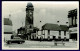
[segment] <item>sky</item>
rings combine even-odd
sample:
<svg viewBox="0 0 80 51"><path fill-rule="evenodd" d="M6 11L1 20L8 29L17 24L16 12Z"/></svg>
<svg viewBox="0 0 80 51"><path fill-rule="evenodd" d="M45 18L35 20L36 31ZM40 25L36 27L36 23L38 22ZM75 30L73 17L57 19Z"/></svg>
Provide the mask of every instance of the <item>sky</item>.
<svg viewBox="0 0 80 51"><path fill-rule="evenodd" d="M13 2L9 1L2 1L2 18L10 18L12 20L13 26L13 31L14 31L21 27L21 26L25 26L25 22L26 12L26 7L28 2L30 2L33 4L34 8L34 14L33 12L34 16L33 14L34 20L34 26L40 28L41 28L41 26L47 23L57 24L64 25L69 25L65 23L68 22L68 11L78 8L77 9L79 8L79 3L75 1L76 2L73 1L69 2L71 1L67 2L69 1L64 2L58 1L54 2L56 1L48 2L50 1L46 2L48 1L40 2L36 1L34 2L30 1L26 2L28 1L23 2L25 1L11 1ZM11 14L11 17L9 17L9 14ZM59 23L56 22L59 21Z"/></svg>

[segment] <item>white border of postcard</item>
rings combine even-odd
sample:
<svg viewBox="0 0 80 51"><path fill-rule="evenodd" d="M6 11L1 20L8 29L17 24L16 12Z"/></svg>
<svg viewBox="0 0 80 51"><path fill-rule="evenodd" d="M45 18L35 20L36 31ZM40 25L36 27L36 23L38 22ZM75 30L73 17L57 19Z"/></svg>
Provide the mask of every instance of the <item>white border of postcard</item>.
<svg viewBox="0 0 80 51"><path fill-rule="evenodd" d="M77 33L78 31L78 36L77 34L78 38L77 36L78 39L77 44L77 48L12 48L4 47L4 32L3 34L4 30L3 21L3 16L2 19L2 50L79 50L79 7L78 10L78 23L77 21L78 25L77 31L78 29ZM25 1L28 2L66 2L64 1ZM26 2L24 1L1 1L4 2ZM77 1L65 1L68 2L77 2L79 5L79 2Z"/></svg>

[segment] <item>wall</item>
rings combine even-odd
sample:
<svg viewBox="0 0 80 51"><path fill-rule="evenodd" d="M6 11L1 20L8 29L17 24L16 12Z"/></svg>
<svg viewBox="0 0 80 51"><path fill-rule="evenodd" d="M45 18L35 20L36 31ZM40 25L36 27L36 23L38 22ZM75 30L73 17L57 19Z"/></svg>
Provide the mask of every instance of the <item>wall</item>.
<svg viewBox="0 0 80 51"><path fill-rule="evenodd" d="M48 37L48 30L43 31L45 32L45 39L49 38Z"/></svg>
<svg viewBox="0 0 80 51"><path fill-rule="evenodd" d="M12 32L12 26L8 25L4 25L4 32Z"/></svg>
<svg viewBox="0 0 80 51"><path fill-rule="evenodd" d="M11 38L11 35L13 34L4 34L5 41L8 40L12 39Z"/></svg>
<svg viewBox="0 0 80 51"><path fill-rule="evenodd" d="M66 34L66 38L69 39L70 38L69 33L67 30Z"/></svg>
<svg viewBox="0 0 80 51"><path fill-rule="evenodd" d="M43 30L41 34L41 31L38 31L38 36L36 33L36 37L37 35L39 39L41 36L46 39L48 38L48 30ZM49 34L51 40L53 37L53 36L57 36L56 37L57 40L59 36L59 31L50 31L50 36ZM66 36L64 35L64 31L61 31L61 39L64 39L65 36L68 40L69 38L69 33L70 32L66 31ZM45 35L42 35L43 34Z"/></svg>
<svg viewBox="0 0 80 51"><path fill-rule="evenodd" d="M50 31L50 35L55 36L56 36L57 39L59 35L59 31Z"/></svg>
<svg viewBox="0 0 80 51"><path fill-rule="evenodd" d="M4 32L12 32L12 26L8 25L4 25ZM5 40L10 40L11 39L11 35L13 34L9 34L5 33L4 36Z"/></svg>
<svg viewBox="0 0 80 51"><path fill-rule="evenodd" d="M41 31L38 31L37 38L38 36L39 40L42 34Z"/></svg>

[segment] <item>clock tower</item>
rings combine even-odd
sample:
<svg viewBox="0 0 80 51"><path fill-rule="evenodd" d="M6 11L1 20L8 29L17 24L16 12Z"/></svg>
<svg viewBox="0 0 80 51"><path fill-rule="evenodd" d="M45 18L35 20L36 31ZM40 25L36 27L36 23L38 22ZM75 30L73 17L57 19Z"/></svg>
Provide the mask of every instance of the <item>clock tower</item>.
<svg viewBox="0 0 80 51"><path fill-rule="evenodd" d="M30 33L30 32L33 28L33 13L34 9L32 3L28 3L26 7L26 12L25 25L26 33Z"/></svg>

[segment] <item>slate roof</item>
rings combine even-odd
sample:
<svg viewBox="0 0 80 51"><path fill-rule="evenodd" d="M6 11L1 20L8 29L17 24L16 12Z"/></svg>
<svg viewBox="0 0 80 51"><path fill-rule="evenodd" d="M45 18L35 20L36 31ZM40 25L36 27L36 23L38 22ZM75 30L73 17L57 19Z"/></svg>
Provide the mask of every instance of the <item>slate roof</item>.
<svg viewBox="0 0 80 51"><path fill-rule="evenodd" d="M56 31L60 30L60 28L58 24L55 24L47 23L41 27L43 28L41 29L46 30L52 30Z"/></svg>
<svg viewBox="0 0 80 51"><path fill-rule="evenodd" d="M68 26L66 25L60 25L60 26L57 24L46 23L46 24L42 26L42 30L48 30L59 31L59 30L64 31L68 31Z"/></svg>
<svg viewBox="0 0 80 51"><path fill-rule="evenodd" d="M69 29L67 25L60 25L61 31L68 31L68 29Z"/></svg>
<svg viewBox="0 0 80 51"><path fill-rule="evenodd" d="M12 27L12 21L8 18L4 18L4 25L11 25Z"/></svg>

